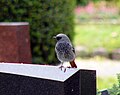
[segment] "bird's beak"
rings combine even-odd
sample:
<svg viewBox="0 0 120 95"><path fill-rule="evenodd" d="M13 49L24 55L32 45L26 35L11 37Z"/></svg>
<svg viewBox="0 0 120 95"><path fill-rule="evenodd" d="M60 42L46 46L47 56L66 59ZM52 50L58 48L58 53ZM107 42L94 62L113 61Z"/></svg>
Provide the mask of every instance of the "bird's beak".
<svg viewBox="0 0 120 95"><path fill-rule="evenodd" d="M56 39L56 36L53 36L54 39Z"/></svg>

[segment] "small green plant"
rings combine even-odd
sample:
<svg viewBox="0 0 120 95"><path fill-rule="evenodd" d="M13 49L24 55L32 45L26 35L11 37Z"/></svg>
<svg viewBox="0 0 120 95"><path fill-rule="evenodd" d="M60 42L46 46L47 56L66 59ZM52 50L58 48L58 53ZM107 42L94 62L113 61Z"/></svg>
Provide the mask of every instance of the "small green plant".
<svg viewBox="0 0 120 95"><path fill-rule="evenodd" d="M114 84L112 88L110 89L109 90L110 95L120 95L120 74L117 75L118 80L118 84Z"/></svg>

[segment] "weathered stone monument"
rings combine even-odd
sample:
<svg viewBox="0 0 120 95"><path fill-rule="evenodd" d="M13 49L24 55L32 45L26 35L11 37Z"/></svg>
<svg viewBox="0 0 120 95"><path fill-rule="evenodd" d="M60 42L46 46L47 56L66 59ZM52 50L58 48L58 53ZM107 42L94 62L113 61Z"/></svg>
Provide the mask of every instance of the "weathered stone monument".
<svg viewBox="0 0 120 95"><path fill-rule="evenodd" d="M14 22L10 23L0 23L0 62L10 62L14 63L12 62L17 63L31 63L31 56L30 43L29 28L29 24L26 22L22 23L18 22L13 23Z"/></svg>
<svg viewBox="0 0 120 95"><path fill-rule="evenodd" d="M16 64L10 63L12 64L7 63L4 63L0 64L0 95L96 95L96 72L93 70L82 70L71 68L67 68L66 72L62 71L56 66L37 65L27 64Z"/></svg>

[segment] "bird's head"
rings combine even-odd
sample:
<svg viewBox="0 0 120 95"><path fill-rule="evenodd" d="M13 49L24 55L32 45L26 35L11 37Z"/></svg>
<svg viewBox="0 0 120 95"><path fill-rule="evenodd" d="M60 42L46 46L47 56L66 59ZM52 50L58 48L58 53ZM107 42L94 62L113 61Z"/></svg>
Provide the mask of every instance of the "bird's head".
<svg viewBox="0 0 120 95"><path fill-rule="evenodd" d="M54 38L58 41L70 41L67 35L65 34L57 34L57 35L52 38Z"/></svg>

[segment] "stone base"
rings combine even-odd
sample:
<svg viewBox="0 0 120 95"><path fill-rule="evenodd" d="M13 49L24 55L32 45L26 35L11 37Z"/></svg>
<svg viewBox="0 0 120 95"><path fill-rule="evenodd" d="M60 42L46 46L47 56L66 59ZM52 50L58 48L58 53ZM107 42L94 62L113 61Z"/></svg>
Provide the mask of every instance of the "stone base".
<svg viewBox="0 0 120 95"><path fill-rule="evenodd" d="M24 64L6 64L2 63L4 64L0 64L0 95L96 95L96 72L92 70L83 70L68 68L66 71L66 72L60 70L59 67L51 66L47 66Z"/></svg>

